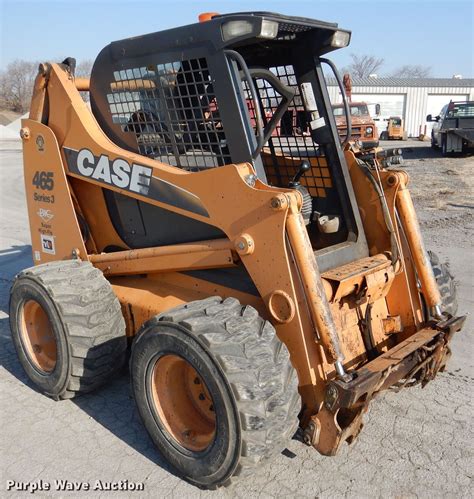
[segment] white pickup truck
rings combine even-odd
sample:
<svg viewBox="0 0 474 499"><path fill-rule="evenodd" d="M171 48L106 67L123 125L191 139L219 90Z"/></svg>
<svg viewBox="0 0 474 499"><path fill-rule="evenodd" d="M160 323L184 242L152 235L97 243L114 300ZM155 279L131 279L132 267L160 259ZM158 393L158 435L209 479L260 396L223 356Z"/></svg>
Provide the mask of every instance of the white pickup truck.
<svg viewBox="0 0 474 499"><path fill-rule="evenodd" d="M444 156L452 153L467 152L468 149L474 148L474 101L454 102L452 101L443 107L439 115L433 118L431 114L427 116L427 122L435 122L433 126L431 137L431 144L434 149L440 147Z"/></svg>

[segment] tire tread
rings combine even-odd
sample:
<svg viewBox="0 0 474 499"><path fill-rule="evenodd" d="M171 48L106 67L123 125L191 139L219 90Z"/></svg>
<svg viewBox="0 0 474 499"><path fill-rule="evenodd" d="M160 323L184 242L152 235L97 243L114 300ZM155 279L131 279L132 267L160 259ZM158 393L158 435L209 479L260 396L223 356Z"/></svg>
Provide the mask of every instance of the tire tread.
<svg viewBox="0 0 474 499"><path fill-rule="evenodd" d="M226 376L234 396L242 425L242 449L239 463L232 477L249 474L252 470L283 450L297 429L301 401L298 391L298 383L295 369L291 365L287 348L277 337L273 325L259 316L258 311L248 305L243 306L234 298L211 297L205 300L193 302L168 311L156 317L160 321L178 323L196 336L212 353ZM222 485L228 485L232 478Z"/></svg>
<svg viewBox="0 0 474 499"><path fill-rule="evenodd" d="M68 382L61 393L55 399L70 399L82 393L89 392L103 384L124 365L126 360L127 342L125 331L125 324L120 304L109 283L100 271L89 263L76 260L67 260L48 263L27 269L18 274L17 279L30 278L45 289L59 312L66 336L70 355L70 374Z"/></svg>
<svg viewBox="0 0 474 499"><path fill-rule="evenodd" d="M438 285L442 301L442 311L454 316L457 312L458 308L456 283L447 263L442 263L437 255L431 251L428 252L434 275Z"/></svg>

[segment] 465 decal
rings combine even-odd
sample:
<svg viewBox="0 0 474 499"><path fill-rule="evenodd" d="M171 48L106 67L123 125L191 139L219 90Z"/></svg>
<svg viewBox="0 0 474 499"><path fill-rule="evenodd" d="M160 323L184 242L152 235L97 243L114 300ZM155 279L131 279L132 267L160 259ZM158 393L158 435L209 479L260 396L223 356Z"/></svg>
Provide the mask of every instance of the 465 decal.
<svg viewBox="0 0 474 499"><path fill-rule="evenodd" d="M32 183L37 189L48 190L53 190L54 186L54 173L52 172L41 171L37 171L34 175Z"/></svg>

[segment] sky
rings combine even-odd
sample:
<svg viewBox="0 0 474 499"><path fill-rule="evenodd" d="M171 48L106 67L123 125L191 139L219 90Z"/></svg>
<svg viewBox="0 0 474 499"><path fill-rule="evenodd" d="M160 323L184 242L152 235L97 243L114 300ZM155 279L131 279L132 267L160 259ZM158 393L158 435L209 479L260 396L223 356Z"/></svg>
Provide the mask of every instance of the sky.
<svg viewBox="0 0 474 499"><path fill-rule="evenodd" d="M385 63L378 73L383 77L404 64L418 64L431 67L433 77L450 77L459 73L465 78L474 76L474 20L474 0L359 0L350 2L335 0L243 0L239 1L163 0L146 1L140 0L67 0L45 1L0 0L0 70L15 59L58 61L70 55L78 60L95 59L101 49L112 41L196 22L200 12L217 12L221 13L264 10L319 19L338 23L340 27L352 30L352 39L350 47L330 54L333 60L340 68L350 63L350 53L372 55L383 58Z"/></svg>

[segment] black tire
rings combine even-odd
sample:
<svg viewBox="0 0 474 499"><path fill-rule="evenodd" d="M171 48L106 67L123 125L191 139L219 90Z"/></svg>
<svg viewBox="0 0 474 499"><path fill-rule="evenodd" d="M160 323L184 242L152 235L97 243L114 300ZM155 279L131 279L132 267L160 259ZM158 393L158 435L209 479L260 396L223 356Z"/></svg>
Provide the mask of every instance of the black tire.
<svg viewBox="0 0 474 499"><path fill-rule="evenodd" d="M121 311L120 304L108 282L100 271L87 262L72 260L48 263L24 270L16 277L10 292L10 323L13 341L21 364L27 375L41 392L57 400L61 399L72 398L82 393L91 391L101 385L122 367L126 360L127 352L127 341L125 331L125 324ZM49 320L50 332L56 344L56 357L53 369L46 371L41 369L31 353L24 331L24 310L27 303L37 303Z"/></svg>
<svg viewBox="0 0 474 499"><path fill-rule="evenodd" d="M428 251L429 257L440 292L442 300L442 311L454 316L457 312L458 308L456 286L454 279L447 265L441 263L437 255L433 251Z"/></svg>
<svg viewBox="0 0 474 499"><path fill-rule="evenodd" d="M435 140L433 132L431 134L431 148L435 150L439 149L439 147Z"/></svg>
<svg viewBox="0 0 474 499"><path fill-rule="evenodd" d="M133 392L141 418L152 439L162 454L183 478L200 487L211 489L230 484L231 478L251 473L255 468L284 449L298 427L298 414L301 406L296 373L290 362L288 350L277 338L274 327L260 317L254 308L241 305L235 298L212 297L180 306L150 320L141 328L132 347L130 366ZM197 452L183 446L166 428L166 424L158 414L152 395L152 370L159 360L170 354L184 358L201 377L212 399L216 417L215 436L205 449Z"/></svg>

